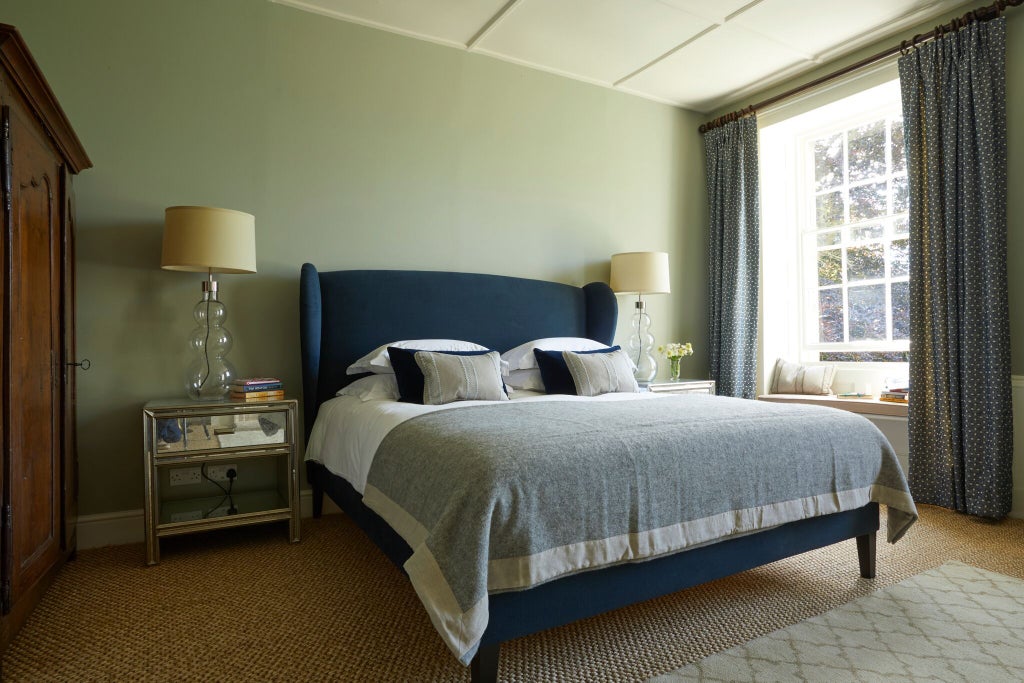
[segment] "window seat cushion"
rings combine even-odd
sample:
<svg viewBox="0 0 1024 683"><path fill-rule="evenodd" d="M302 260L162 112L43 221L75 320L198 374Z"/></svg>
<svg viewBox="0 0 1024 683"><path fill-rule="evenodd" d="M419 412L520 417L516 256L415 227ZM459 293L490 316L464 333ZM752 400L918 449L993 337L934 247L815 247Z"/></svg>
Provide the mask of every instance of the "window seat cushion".
<svg viewBox="0 0 1024 683"><path fill-rule="evenodd" d="M800 394L767 394L758 396L758 400L800 403L826 406L862 414L898 417L907 417L908 406L905 404L886 402L871 398L854 399L840 398L833 395L827 396Z"/></svg>

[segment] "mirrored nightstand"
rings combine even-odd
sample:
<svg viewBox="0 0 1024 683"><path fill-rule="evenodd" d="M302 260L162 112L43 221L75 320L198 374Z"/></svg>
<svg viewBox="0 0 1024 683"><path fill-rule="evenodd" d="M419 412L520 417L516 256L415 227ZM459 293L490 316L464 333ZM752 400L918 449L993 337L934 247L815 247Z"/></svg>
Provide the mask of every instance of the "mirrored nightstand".
<svg viewBox="0 0 1024 683"><path fill-rule="evenodd" d="M299 483L295 439L297 401L291 399L260 402L221 401L194 401L180 399L148 402L143 408L144 448L146 562L150 565L159 563L161 538L207 530L284 520L289 520L289 535L292 542L300 541Z"/></svg>

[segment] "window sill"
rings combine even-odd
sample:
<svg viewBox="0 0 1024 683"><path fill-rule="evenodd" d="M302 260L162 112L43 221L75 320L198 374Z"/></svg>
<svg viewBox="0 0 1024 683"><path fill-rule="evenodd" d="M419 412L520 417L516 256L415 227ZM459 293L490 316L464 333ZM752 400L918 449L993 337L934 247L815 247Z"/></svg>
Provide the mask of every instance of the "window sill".
<svg viewBox="0 0 1024 683"><path fill-rule="evenodd" d="M886 402L875 399L847 399L834 396L824 396L800 394L769 394L758 396L758 400L786 403L798 403L825 406L862 414L896 417L907 417L909 407L905 404Z"/></svg>

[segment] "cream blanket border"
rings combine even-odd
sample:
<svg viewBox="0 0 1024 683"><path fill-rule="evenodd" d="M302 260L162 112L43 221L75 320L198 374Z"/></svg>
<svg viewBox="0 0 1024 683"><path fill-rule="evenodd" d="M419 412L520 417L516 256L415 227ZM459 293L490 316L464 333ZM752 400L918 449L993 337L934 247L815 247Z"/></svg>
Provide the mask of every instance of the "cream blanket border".
<svg viewBox="0 0 1024 683"><path fill-rule="evenodd" d="M879 485L866 487L732 511L647 531L562 546L527 556L489 560L488 566L488 592L493 593L527 588L573 573L629 561L652 559L658 556L803 519L859 508L871 502L883 503L890 508L887 532L889 543L896 542L917 517L902 511L915 510L912 498L906 492ZM429 548L424 544L429 532L402 508L373 486L367 485L363 502L383 518L414 550L404 567L432 622L449 649L466 665L475 653L488 621L488 609L486 596L463 612Z"/></svg>

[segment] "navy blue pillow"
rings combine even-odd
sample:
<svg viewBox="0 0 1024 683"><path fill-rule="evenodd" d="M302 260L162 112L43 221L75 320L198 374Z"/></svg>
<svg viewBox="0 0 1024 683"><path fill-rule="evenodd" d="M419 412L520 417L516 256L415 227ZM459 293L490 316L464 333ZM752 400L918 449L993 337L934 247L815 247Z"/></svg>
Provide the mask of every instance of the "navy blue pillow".
<svg viewBox="0 0 1024 683"><path fill-rule="evenodd" d="M387 347L392 367L394 370L400 396L399 401L419 404L423 404L423 398L425 379L415 359L415 353L423 350L392 347ZM442 353L450 355L467 356L484 355L491 352L487 350L480 350L478 351L436 351L436 353Z"/></svg>
<svg viewBox="0 0 1024 683"><path fill-rule="evenodd" d="M534 354L541 374L546 394L560 394L577 395L576 387L561 351L554 351L534 349ZM607 353L619 350L620 346L616 345L609 348L575 352L582 354Z"/></svg>

